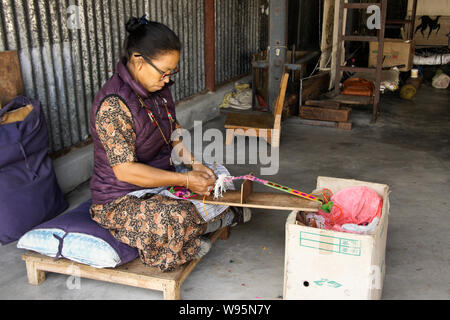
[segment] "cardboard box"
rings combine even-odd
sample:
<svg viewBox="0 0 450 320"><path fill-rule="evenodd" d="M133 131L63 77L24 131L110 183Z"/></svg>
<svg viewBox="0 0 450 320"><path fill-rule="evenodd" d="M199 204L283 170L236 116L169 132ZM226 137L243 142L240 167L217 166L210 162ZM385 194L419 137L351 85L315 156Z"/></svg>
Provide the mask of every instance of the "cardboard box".
<svg viewBox="0 0 450 320"><path fill-rule="evenodd" d="M383 64L383 67L388 67L405 64L405 67L398 69L401 71L408 71L412 68L413 64L413 60L415 47L413 40L391 39L385 39L384 44L384 48L383 52L385 57ZM369 67L376 67L377 62L378 46L378 42L369 42Z"/></svg>
<svg viewBox="0 0 450 320"><path fill-rule="evenodd" d="M365 235L325 230L296 224L297 211L290 212L286 224L284 289L283 298L291 300L319 299L380 299L385 275L385 253L388 223L389 203L389 189L388 185L360 181L327 177L318 177L317 184L317 189L329 188L335 193L345 188L355 186L368 186L377 192L383 199L382 215L375 232L370 235Z"/></svg>
<svg viewBox="0 0 450 320"><path fill-rule="evenodd" d="M416 16L420 16L424 15L433 16L441 15L442 16L450 16L450 0L417 0ZM407 13L408 16L411 16L412 12L413 2L415 0L408 0Z"/></svg>
<svg viewBox="0 0 450 320"><path fill-rule="evenodd" d="M430 19L438 21L435 23L439 24L439 28L437 27L430 32L430 26L428 25L426 20L422 20L422 16L416 16L414 31L414 38L415 45L426 46L447 46L449 43L449 39L447 36L450 30L450 16L431 16ZM404 31L402 34L404 38L406 37ZM422 27L424 28L423 33L422 32Z"/></svg>

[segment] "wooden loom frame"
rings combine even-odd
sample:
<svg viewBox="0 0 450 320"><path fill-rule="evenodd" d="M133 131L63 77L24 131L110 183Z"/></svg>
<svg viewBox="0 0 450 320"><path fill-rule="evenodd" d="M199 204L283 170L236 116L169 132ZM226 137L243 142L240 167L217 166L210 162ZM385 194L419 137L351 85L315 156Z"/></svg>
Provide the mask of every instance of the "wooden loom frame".
<svg viewBox="0 0 450 320"><path fill-rule="evenodd" d="M201 201L210 204L242 207L272 209L277 210L290 210L288 211L296 210L308 212L317 212L321 205L319 202L306 199L291 194L285 193L261 192L253 192L253 181L249 180L246 180L242 183L240 191L226 191L221 198L215 200L213 194L204 198L200 195L196 195L189 199Z"/></svg>

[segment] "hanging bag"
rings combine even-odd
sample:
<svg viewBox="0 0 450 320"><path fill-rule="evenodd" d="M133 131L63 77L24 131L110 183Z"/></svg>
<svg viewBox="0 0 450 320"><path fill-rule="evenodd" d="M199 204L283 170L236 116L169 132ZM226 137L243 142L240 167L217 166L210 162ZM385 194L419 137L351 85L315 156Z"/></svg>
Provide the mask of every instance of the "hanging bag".
<svg viewBox="0 0 450 320"><path fill-rule="evenodd" d="M23 96L18 96L0 109L0 244L6 244L18 240L22 235L37 225L55 217L65 210L68 206L58 185L52 162L48 154L48 134L44 116L39 101L29 99ZM18 110L24 107L30 109L23 120L16 118Z"/></svg>

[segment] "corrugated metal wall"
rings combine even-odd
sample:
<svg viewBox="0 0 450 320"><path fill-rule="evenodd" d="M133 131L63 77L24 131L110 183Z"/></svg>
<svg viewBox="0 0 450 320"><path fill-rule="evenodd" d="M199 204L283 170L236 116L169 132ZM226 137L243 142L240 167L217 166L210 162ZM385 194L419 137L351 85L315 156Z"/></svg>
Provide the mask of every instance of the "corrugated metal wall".
<svg viewBox="0 0 450 320"><path fill-rule="evenodd" d="M88 0L66 1L50 0L46 1L8 0L0 0L0 50L18 50L26 96L40 100L44 108L51 139L50 144L51 152L59 151L89 138L88 118L92 100L102 85L112 74L116 63L120 56L122 44L125 36L125 24L130 16L140 16L147 12L147 18L166 24L178 34L183 45L180 63L180 72L177 76L176 84L172 87L175 100L179 100L193 95L205 89L204 69L204 0L110 0L98 1ZM259 4L262 0L216 0L216 65L217 83L222 83L244 73L250 72L251 55L259 50L257 45L261 45Z"/></svg>
<svg viewBox="0 0 450 320"><path fill-rule="evenodd" d="M216 27L215 31L216 45L216 84L220 84L241 75L246 74L251 72L251 67L252 55L256 53L261 49L265 49L267 47L262 45L267 37L267 32L262 26L262 20L261 5L267 2L266 0L215 0L215 13Z"/></svg>

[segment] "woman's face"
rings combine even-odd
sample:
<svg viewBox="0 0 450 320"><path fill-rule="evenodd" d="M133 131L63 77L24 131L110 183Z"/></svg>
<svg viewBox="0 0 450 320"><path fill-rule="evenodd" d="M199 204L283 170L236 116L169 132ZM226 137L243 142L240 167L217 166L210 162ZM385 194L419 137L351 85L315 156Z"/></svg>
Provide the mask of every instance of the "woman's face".
<svg viewBox="0 0 450 320"><path fill-rule="evenodd" d="M145 88L148 92L155 92L161 90L165 84L169 82L170 78L169 76L162 78L164 76L156 69L158 69L165 74L169 74L177 67L180 57L180 53L177 51L167 51L155 58L150 60L154 67L145 59L141 56L139 57L132 56L130 63L132 67L132 73L136 81Z"/></svg>

